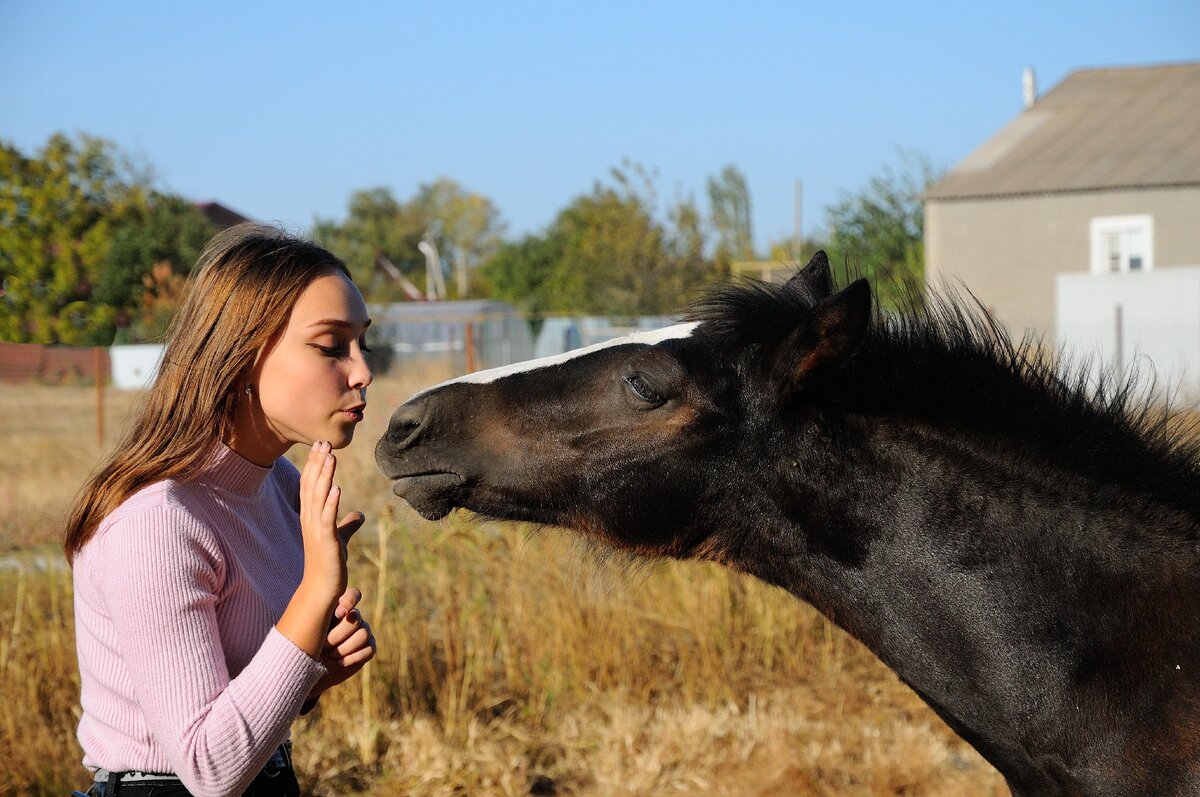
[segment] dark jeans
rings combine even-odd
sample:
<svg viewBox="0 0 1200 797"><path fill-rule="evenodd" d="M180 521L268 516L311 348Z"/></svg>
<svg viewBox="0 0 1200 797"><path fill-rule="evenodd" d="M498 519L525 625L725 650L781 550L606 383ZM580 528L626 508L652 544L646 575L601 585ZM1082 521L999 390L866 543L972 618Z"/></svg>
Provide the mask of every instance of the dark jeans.
<svg viewBox="0 0 1200 797"><path fill-rule="evenodd" d="M91 797L152 797L191 797L189 793L179 780L159 780L157 781L135 781L119 783L114 794L110 794L105 783L95 783L87 793ZM270 773L260 773L243 793L243 797L299 797L300 791L293 769L288 768Z"/></svg>

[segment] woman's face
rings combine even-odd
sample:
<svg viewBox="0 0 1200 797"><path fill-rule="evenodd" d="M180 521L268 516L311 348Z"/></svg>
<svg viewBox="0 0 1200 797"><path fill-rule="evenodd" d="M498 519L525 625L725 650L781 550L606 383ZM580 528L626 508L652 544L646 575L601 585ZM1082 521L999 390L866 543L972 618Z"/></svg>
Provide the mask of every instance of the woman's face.
<svg viewBox="0 0 1200 797"><path fill-rule="evenodd" d="M316 278L301 294L278 341L259 358L250 375L252 400L260 411L254 413L257 428L251 436L261 438L263 461L270 462L296 443L308 445L317 440L329 440L335 449L349 445L366 405L366 389L373 377L364 359L363 339L370 321L363 298L351 281L341 273L333 273ZM273 457L267 449L273 441L281 447ZM239 429L238 442L248 442L245 429ZM234 446L244 456L250 453Z"/></svg>

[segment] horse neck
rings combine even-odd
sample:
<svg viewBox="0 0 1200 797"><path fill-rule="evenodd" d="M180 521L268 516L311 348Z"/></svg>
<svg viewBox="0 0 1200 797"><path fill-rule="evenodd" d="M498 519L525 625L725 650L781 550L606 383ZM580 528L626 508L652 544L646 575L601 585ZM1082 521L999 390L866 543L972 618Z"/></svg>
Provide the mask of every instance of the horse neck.
<svg viewBox="0 0 1200 797"><path fill-rule="evenodd" d="M1159 628L1158 618L1113 612L1129 599L1153 613L1198 617L1200 586L1195 529L1160 528L1190 523L1176 512L1117 495L1071 473L1053 472L1019 452L965 435L896 420L812 427L792 440L793 449L780 459L783 499L772 498L779 510L740 563L744 569L807 600L866 644L1007 776L1023 766L1022 750L1047 744L1064 726L1062 711L1081 702L1073 677L1097 648L1107 663L1139 655L1143 661L1200 654L1194 630L1183 639L1147 638L1147 627ZM1171 567L1169 556L1190 550L1186 563Z"/></svg>
<svg viewBox="0 0 1200 797"><path fill-rule="evenodd" d="M757 574L818 604L838 601L837 614L855 633L867 633L882 614L891 615L903 607L925 612L924 602L932 592L948 598L1002 571L1010 586L1046 588L1039 563L1075 556L1092 543L1085 536L1048 537L1042 530L1067 528L1079 514L1095 514L1080 506L1088 490L1032 471L1028 465L969 438L906 422L864 421L838 424L816 424L791 439L795 449L781 457L783 499L774 498L779 511L769 542L773 556L758 557L773 570ZM1115 531L1104 527L1087 529L1092 537L1104 537ZM894 604L899 595L912 596L912 603Z"/></svg>

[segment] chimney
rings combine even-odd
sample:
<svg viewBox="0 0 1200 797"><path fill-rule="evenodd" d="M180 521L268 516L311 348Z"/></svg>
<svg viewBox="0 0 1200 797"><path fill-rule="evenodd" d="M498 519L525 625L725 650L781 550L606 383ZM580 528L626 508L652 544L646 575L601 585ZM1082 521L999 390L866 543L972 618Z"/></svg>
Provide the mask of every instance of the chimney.
<svg viewBox="0 0 1200 797"><path fill-rule="evenodd" d="M1023 99L1024 109L1028 110L1033 107L1037 99L1036 79L1033 67L1027 65L1023 72Z"/></svg>

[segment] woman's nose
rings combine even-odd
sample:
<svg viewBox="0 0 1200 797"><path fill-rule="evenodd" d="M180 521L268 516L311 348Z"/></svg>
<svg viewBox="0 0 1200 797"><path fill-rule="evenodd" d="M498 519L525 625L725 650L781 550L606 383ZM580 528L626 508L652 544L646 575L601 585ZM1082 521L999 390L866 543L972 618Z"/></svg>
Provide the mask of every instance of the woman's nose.
<svg viewBox="0 0 1200 797"><path fill-rule="evenodd" d="M373 380L373 373L364 355L360 349L359 356L355 358L355 365L351 375L351 385L356 388L365 388L371 384Z"/></svg>

